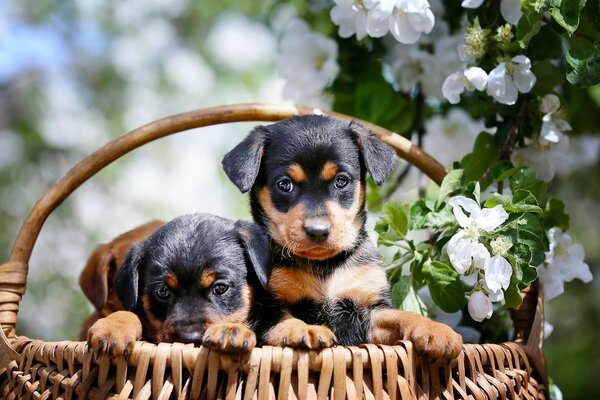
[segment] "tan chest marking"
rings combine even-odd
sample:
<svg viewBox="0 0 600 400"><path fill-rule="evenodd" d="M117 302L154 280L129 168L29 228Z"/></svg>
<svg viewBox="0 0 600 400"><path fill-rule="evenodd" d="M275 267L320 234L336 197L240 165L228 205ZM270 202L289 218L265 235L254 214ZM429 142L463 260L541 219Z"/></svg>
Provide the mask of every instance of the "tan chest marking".
<svg viewBox="0 0 600 400"><path fill-rule="evenodd" d="M377 265L373 264L362 265L352 268L341 268L335 271L329 278L326 283L326 289L327 297L331 299L348 299L361 306L372 306L380 301L387 288L388 282L384 269Z"/></svg>
<svg viewBox="0 0 600 400"><path fill-rule="evenodd" d="M379 302L388 285L387 278L383 269L377 265L363 265L353 268L340 268L325 280L321 280L315 274L305 270L282 267L274 269L269 282L269 286L280 300L288 304L294 304L301 300L306 299L314 301L318 303L343 299L351 300L361 306L371 306Z"/></svg>
<svg viewBox="0 0 600 400"><path fill-rule="evenodd" d="M269 287L281 301L289 304L293 304L303 299L308 299L317 302L321 302L325 300L325 289L323 285L323 281L312 273L301 269L283 267L279 267L274 269L269 280Z"/></svg>

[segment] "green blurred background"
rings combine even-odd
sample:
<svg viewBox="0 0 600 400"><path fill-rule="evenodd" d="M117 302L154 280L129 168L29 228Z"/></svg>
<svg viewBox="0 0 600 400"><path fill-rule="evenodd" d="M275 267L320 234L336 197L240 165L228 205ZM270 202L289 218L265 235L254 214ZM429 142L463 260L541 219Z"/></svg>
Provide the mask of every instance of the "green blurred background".
<svg viewBox="0 0 600 400"><path fill-rule="evenodd" d="M0 228L0 260L6 260L20 224L36 200L75 163L113 137L143 124L171 114L214 105L260 101L281 103L283 82L277 75L275 61L282 25L299 9L329 7L328 1L294 2L246 0L242 1L144 0L5 0L0 2ZM179 214L203 211L234 218L249 217L245 199L227 180L220 168L220 157L247 133L252 124L235 124L192 131L149 144L118 161L86 183L48 218L32 257L26 293L19 310L18 334L48 340L75 339L81 322L92 309L78 287L77 278L92 247L152 218L170 219ZM547 318L555 329L545 343L550 373L567 399L600 399L600 280L585 285L578 281L567 284L565 294L547 303ZM600 272L600 163L558 177L550 190L564 199L571 214L571 234L586 247L587 261L596 277Z"/></svg>

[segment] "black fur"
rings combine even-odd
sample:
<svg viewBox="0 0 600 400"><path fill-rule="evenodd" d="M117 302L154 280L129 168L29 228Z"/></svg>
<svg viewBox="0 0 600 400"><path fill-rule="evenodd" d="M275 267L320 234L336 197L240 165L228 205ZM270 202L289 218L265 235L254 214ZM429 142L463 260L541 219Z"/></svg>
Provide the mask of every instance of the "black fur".
<svg viewBox="0 0 600 400"><path fill-rule="evenodd" d="M217 313L228 315L243 307L242 288L247 284L252 288L254 300L250 313L248 325L258 331L264 331L270 320L278 317L277 310L270 310L274 301L265 288L269 273L268 253L269 240L261 227L251 222L230 220L206 214L194 214L179 217L164 225L148 238L133 247L115 278L115 291L126 308L139 316L143 326L143 335L146 340L154 341L154 334L149 327L152 319L167 322L176 330L172 340L188 342L198 342L207 326L209 317ZM211 288L204 288L199 283L202 272L208 269L216 273L216 282L228 285L227 291L219 295ZM170 274L177 276L178 286L172 291L165 283L165 277ZM156 296L158 290L169 290L169 298L165 300ZM147 315L148 305L143 304L143 297L148 299L151 316ZM267 305L267 313L259 309L256 304Z"/></svg>
<svg viewBox="0 0 600 400"><path fill-rule="evenodd" d="M255 221L265 227L269 226L269 217L261 205L259 197L261 189L268 188L273 207L279 212L284 214L300 203L306 218L327 216L326 202L335 202L344 209L350 209L354 202L357 190L366 186L367 171L379 186L388 178L396 162L395 151L377 138L365 127L327 117L312 115L293 117L272 125L257 127L248 137L224 157L223 164L226 173L243 193L251 189L250 198L251 210ZM366 342L370 326L369 314L372 309L382 307L391 307L389 286L380 295L380 300L368 306L359 306L351 299L331 299L324 302L316 302L310 299L303 299L293 304L286 304L288 310L293 316L310 324L326 324L336 335L340 345L355 345ZM318 276L324 281L336 270L352 266L380 264L380 257L364 229L366 218L365 205L363 200L353 218L360 228L353 244L336 255L322 260L302 258L272 241L271 265L275 268L280 267L302 269ZM300 165L307 179L298 184L301 189L285 192L277 189L277 183L287 176L289 167L294 164ZM340 189L333 186L333 181L320 179L321 170L328 161L338 166L338 173L349 179L348 185Z"/></svg>

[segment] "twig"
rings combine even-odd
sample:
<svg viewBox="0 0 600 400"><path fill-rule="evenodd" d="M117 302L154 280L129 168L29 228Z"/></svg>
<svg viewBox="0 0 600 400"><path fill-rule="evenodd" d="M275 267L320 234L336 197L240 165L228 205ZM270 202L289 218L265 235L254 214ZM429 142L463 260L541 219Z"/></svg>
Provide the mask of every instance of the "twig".
<svg viewBox="0 0 600 400"><path fill-rule="evenodd" d="M493 162L490 163L479 180L480 183L486 180L491 171L491 168L499 161L509 159L509 158L513 151L515 143L520 131L520 129L527 115L526 111L529 104L529 98L525 97L521 105L514 122L507 135L505 142L499 150L497 155Z"/></svg>
<svg viewBox="0 0 600 400"><path fill-rule="evenodd" d="M416 122L417 140L417 144L422 150L424 136L426 132L424 124L424 116L425 100L423 95L422 90L420 85L418 85L418 93L416 99ZM425 188L421 178L419 177L418 183L418 187L419 197L422 198L425 196Z"/></svg>

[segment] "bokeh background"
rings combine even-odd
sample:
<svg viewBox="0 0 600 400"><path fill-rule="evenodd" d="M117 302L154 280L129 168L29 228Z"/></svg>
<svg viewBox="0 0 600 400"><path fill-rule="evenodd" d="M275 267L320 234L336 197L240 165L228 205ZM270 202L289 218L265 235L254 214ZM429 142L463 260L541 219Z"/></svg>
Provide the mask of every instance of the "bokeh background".
<svg viewBox="0 0 600 400"><path fill-rule="evenodd" d="M36 200L74 164L112 138L148 122L191 109L230 103L286 101L282 95L284 83L278 74L276 64L280 37L286 23L301 9L329 7L328 1L225 0L213 1L173 0L4 0L0 2L0 261L6 260L21 223ZM252 128L253 124L234 124L187 132L144 146L111 165L88 182L52 214L43 229L31 261L27 291L20 306L18 334L49 340L75 339L81 322L92 309L78 287L77 278L92 247L154 217L167 220L181 214L202 211L233 218L248 218L247 201L227 180L220 166L220 158ZM596 278L588 285L578 281L567 284L565 294L547 303L547 318L555 328L545 343L550 373L567 399L588 399L600 397L600 247L600 166L598 162L598 139L579 141L581 157L592 160L578 170L566 172L553 182L551 190L564 200L571 215L571 234L586 247L586 260ZM445 129L432 123L428 129ZM472 143L460 143L469 149Z"/></svg>

